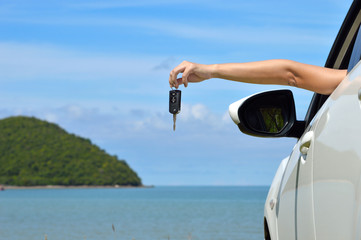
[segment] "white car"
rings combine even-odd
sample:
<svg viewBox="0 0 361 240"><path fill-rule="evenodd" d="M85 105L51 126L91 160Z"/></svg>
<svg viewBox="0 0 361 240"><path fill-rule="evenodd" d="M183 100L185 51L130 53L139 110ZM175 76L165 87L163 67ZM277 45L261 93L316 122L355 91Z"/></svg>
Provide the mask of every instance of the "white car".
<svg viewBox="0 0 361 240"><path fill-rule="evenodd" d="M295 137L299 139L291 154L281 162L269 191L264 210L264 227L266 240L308 240L317 239L338 240L361 239L361 65L359 61L361 56L361 0L354 0L335 41L325 65L326 67L338 69L348 69L347 76L330 96L314 94L304 121L297 121L294 102L292 92L288 90L271 91L253 95L230 105L229 111L232 118L242 132L255 136L266 137Z"/></svg>

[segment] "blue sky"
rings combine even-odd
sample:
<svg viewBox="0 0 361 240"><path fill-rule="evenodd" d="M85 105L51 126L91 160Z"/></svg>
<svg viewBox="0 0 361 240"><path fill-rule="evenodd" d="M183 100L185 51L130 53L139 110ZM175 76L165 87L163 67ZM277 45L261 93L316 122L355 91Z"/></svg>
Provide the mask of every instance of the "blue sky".
<svg viewBox="0 0 361 240"><path fill-rule="evenodd" d="M245 62L278 58L284 58L322 66L325 60L350 5L351 0L277 0L235 1L141 0L125 1L95 0L65 1L46 0L0 0L0 118L18 115L32 116L56 123L68 131L87 138L109 153L127 161L140 176L144 184L163 185L269 185L281 160L291 152L295 139L268 139L251 137L241 133L227 114L229 104L255 92L286 87L253 85L214 79L198 84L192 84L186 89L182 88L182 111L178 116L176 133L172 131L172 118L168 111L169 71L183 60L205 63ZM303 119L312 94L307 91L291 88L295 96L298 118Z"/></svg>

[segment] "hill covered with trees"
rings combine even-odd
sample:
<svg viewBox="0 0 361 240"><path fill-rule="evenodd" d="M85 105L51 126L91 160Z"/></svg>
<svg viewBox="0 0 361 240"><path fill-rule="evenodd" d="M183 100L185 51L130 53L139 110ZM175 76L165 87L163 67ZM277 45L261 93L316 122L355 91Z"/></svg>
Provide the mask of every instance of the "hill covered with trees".
<svg viewBox="0 0 361 240"><path fill-rule="evenodd" d="M110 155L92 143L89 139L85 139L68 133L57 125L34 118L26 117L12 117L0 120L0 184L8 185L27 186L50 185L124 185L138 186L142 185L141 180L137 175L127 164L124 160L120 160L115 156Z"/></svg>

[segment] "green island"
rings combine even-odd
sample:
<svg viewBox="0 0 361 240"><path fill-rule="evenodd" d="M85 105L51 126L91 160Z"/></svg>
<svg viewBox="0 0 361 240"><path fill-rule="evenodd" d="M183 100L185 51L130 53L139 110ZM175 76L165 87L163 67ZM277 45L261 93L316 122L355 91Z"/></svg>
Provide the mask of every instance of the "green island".
<svg viewBox="0 0 361 240"><path fill-rule="evenodd" d="M42 186L51 185L74 186L86 185L91 186L142 186L142 183L136 172L129 167L125 160L120 160L115 156L111 156L87 139L68 133L58 125L37 119L33 117L28 117L18 116L0 120L0 185L19 186Z"/></svg>

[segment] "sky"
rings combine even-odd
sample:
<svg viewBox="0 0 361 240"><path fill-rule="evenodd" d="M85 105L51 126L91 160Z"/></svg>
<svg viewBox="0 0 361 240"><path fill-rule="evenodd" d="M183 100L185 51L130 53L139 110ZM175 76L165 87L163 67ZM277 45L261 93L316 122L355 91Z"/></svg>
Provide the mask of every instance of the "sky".
<svg viewBox="0 0 361 240"><path fill-rule="evenodd" d="M323 66L352 0L257 0L253 1L237 0L191 0L136 0L130 1L92 0L64 1L46 0L0 0L0 118L15 116L31 116L57 124L69 132L88 139L110 154L125 160L138 174L146 185L270 185L281 160L289 155L297 139L291 138L258 138L242 134L229 117L228 106L239 99L258 92L276 89L291 89L294 94L298 119L303 120L312 96L312 92L289 87L254 85L215 79L182 87L182 111L177 117L177 130L172 132L173 117L168 111L169 71L184 60L205 64L235 62L245 62L272 59L288 59Z"/></svg>

